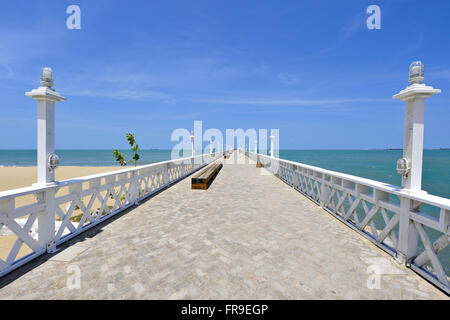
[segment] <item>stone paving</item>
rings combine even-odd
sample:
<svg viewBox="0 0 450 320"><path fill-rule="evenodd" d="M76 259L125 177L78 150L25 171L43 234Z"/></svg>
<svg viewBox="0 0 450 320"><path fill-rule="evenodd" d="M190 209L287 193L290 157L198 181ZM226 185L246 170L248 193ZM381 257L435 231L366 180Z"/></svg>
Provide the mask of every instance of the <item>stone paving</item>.
<svg viewBox="0 0 450 320"><path fill-rule="evenodd" d="M278 179L252 164L232 164L233 156L224 166L208 190L190 190L190 177L150 198L138 206L118 215L71 240L54 255L46 254L0 279L0 299L449 299L446 295L411 270L395 263L390 256ZM378 283L371 270L382 271ZM245 159L235 153L240 161Z"/></svg>

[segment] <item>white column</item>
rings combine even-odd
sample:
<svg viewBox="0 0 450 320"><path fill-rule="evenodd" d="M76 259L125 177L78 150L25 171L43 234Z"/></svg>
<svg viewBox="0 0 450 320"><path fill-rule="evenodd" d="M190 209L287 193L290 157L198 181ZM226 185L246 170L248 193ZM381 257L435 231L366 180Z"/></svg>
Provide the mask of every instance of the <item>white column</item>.
<svg viewBox="0 0 450 320"><path fill-rule="evenodd" d="M194 138L194 133L192 130L191 134L190 139L191 137L191 150L192 148L191 154L193 158L195 155L194 139L195 137Z"/></svg>
<svg viewBox="0 0 450 320"><path fill-rule="evenodd" d="M423 148L424 124L424 109L425 99L442 91L421 83L423 79L423 65L419 62L414 62L410 68L410 79L411 85L392 97L395 99L399 99L406 102L406 109L404 125L404 133L403 156L409 168L408 172L402 175L402 187L409 191L421 191L422 170ZM421 65L422 70L419 69Z"/></svg>
<svg viewBox="0 0 450 320"><path fill-rule="evenodd" d="M395 99L399 99L406 102L406 108L404 126L403 158L398 160L397 165L397 170L402 176L402 185L403 191L416 193L421 192L426 192L421 190L422 169L423 147L424 123L424 109L425 99L433 95L441 92L441 90L422 84L424 73L424 66L419 60L410 64L409 81L411 84L397 94L392 97ZM400 213L398 243L396 256L397 260L403 263L407 263L417 254L418 235L417 231L410 216L410 212L420 208L420 204L406 197L400 197Z"/></svg>
<svg viewBox="0 0 450 320"><path fill-rule="evenodd" d="M38 101L37 140L38 138L37 149L37 184L50 184L54 183L54 172L55 170L49 167L49 157L54 154L55 129L54 120L54 112L55 102L67 100L52 89L53 83L53 71L47 67L42 69L41 82L42 86L32 90L31 92L26 92L26 95Z"/></svg>
<svg viewBox="0 0 450 320"><path fill-rule="evenodd" d="M255 153L257 153L257 139L255 139Z"/></svg>
<svg viewBox="0 0 450 320"><path fill-rule="evenodd" d="M270 141L270 156L273 157L274 157L274 147L273 138L274 140L273 130L271 130Z"/></svg>
<svg viewBox="0 0 450 320"><path fill-rule="evenodd" d="M210 138L210 154L214 153L213 152L213 149L212 138Z"/></svg>
<svg viewBox="0 0 450 320"><path fill-rule="evenodd" d="M406 102L406 110L404 126L403 158L410 159L411 165L411 170L408 176L402 176L402 187L411 190L421 190L421 189L423 154L424 124L424 98L418 97Z"/></svg>

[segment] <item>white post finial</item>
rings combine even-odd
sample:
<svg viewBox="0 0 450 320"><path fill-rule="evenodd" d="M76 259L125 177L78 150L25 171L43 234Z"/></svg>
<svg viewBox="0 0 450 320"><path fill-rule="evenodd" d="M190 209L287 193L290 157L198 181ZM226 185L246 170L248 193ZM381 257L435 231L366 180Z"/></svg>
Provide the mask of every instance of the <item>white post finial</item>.
<svg viewBox="0 0 450 320"><path fill-rule="evenodd" d="M194 140L195 136L194 135L194 131L192 131L191 134L190 139L191 137L191 154L193 158L195 155Z"/></svg>
<svg viewBox="0 0 450 320"><path fill-rule="evenodd" d="M424 109L425 99L435 94L441 93L441 89L435 89L422 83L424 79L424 65L419 61L415 61L410 65L409 74L409 81L411 84L397 94L392 97L395 99L399 99L406 102L406 110L404 126L404 134L403 157L397 161L397 170L402 176L402 187L410 191L421 191L422 170L423 150L424 122Z"/></svg>
<svg viewBox="0 0 450 320"><path fill-rule="evenodd" d="M274 140L273 130L271 130L270 141L270 156L273 157L274 157L274 149L273 138Z"/></svg>
<svg viewBox="0 0 450 320"><path fill-rule="evenodd" d="M50 184L54 183L55 170L59 163L59 159L54 153L54 143L55 139L54 124L54 109L55 103L66 100L67 98L63 97L52 88L53 84L53 73L52 69L48 67L44 67L41 72L41 86L29 92L26 92L26 95L38 101L38 112L37 135L38 139L37 154L37 184Z"/></svg>

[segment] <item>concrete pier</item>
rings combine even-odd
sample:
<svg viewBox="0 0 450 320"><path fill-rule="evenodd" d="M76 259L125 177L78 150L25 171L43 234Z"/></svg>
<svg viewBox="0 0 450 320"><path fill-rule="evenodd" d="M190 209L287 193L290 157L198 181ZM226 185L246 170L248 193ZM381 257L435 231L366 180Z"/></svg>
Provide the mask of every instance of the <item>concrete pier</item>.
<svg viewBox="0 0 450 320"><path fill-rule="evenodd" d="M191 190L189 177L151 197L144 202L98 225L63 244L57 254L45 254L0 279L0 299L448 299L447 295L406 267L395 262L392 257L349 228L311 201L269 173L261 174L264 170L236 152L224 162L224 166L208 190ZM374 270L381 273L378 283L375 277ZM79 290L75 278L79 272ZM239 161L247 164L234 164L237 156Z"/></svg>

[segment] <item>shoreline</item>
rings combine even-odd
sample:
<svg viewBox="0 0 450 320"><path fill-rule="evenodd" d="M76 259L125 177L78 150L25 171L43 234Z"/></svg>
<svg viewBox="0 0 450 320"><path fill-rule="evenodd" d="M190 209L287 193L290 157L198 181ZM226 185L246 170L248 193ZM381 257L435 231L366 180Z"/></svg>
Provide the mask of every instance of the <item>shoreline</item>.
<svg viewBox="0 0 450 320"><path fill-rule="evenodd" d="M36 166L14 166L16 167L8 166L0 167L0 191L4 191L14 189L31 186L32 184L36 183L37 177L37 170ZM116 166L61 166L56 169L55 176L55 180L61 181L89 175L121 170L124 167Z"/></svg>

